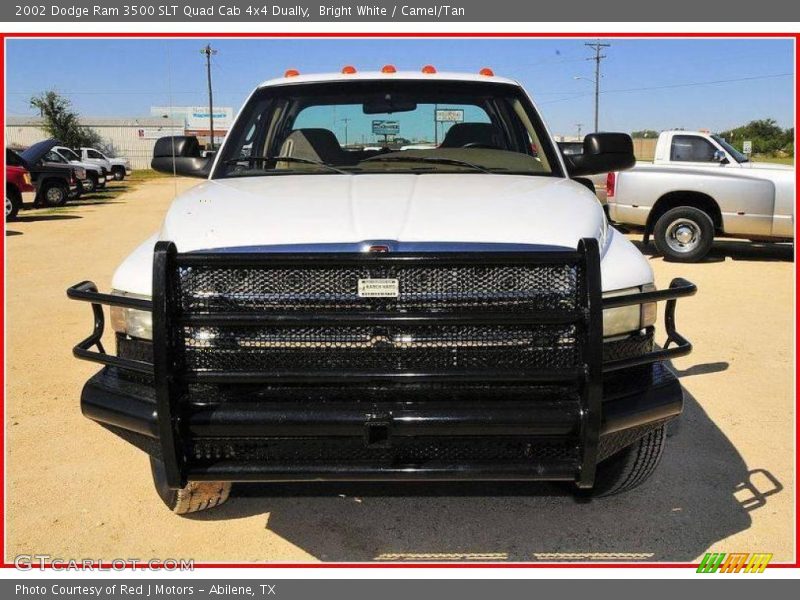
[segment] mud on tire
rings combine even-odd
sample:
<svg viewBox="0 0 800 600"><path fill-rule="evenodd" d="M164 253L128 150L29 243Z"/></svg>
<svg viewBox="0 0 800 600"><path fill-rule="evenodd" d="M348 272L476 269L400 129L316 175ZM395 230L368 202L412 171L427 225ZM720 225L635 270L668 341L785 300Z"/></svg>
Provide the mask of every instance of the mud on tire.
<svg viewBox="0 0 800 600"><path fill-rule="evenodd" d="M227 501L233 484L229 482L196 481L188 482L185 487L177 490L171 489L166 485L166 477L163 462L150 457L151 469L156 490L165 505L175 514L183 515L210 509L220 505Z"/></svg>

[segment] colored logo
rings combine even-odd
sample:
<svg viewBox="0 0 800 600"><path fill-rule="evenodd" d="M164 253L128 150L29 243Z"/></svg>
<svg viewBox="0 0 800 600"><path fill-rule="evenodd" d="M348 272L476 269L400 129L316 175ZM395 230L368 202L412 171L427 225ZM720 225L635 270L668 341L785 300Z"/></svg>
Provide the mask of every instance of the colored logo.
<svg viewBox="0 0 800 600"><path fill-rule="evenodd" d="M772 558L773 554L769 553L706 553L697 569L696 573L763 573Z"/></svg>

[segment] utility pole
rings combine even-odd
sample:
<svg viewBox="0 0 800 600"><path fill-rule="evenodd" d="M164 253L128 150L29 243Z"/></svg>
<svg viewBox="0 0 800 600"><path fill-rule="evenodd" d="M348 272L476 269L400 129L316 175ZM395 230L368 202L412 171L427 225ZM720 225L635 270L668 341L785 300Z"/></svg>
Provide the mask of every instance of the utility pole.
<svg viewBox="0 0 800 600"><path fill-rule="evenodd" d="M582 123L578 123L576 124L577 130L577 136L580 141L581 138L581 133L583 125Z"/></svg>
<svg viewBox="0 0 800 600"><path fill-rule="evenodd" d="M344 123L344 146L346 147L348 144L348 126L349 122L353 119L347 117L339 119L340 122Z"/></svg>
<svg viewBox="0 0 800 600"><path fill-rule="evenodd" d="M211 56L216 55L218 51L212 48L210 44L207 44L200 52L206 56L207 78L208 87L209 107L210 135L210 149L214 151L214 131L213 108L213 97L211 71Z"/></svg>
<svg viewBox="0 0 800 600"><path fill-rule="evenodd" d="M610 44L597 42L591 43L585 43L585 45L595 50L595 56L586 59L595 61L595 101L594 124L594 131L599 132L599 110L600 76L600 64L602 59L606 58L606 55L601 54L603 48L610 47Z"/></svg>

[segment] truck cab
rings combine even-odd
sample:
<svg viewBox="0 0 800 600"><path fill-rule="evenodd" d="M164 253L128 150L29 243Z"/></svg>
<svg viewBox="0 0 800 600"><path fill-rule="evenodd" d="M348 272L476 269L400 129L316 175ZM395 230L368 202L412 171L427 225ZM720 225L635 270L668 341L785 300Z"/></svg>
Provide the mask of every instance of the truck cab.
<svg viewBox="0 0 800 600"><path fill-rule="evenodd" d="M87 280L68 289L69 297L93 304L91 335L74 347L75 356L105 365L82 389L81 411L148 453L156 490L170 510L181 515L220 504L236 481L395 480L562 481L597 495L617 494L642 482L654 470L666 439L664 426L682 412L682 388L663 361L689 353L692 345L675 329L676 300L695 293L694 285L680 278L657 290L647 258L607 222L602 206L580 178L630 167L634 161L630 136L614 133L590 134L579 155L562 156L531 99L519 83L484 69L477 73L440 73L430 65L404 73L389 65L374 73L345 66L340 73L303 75L294 70L260 84L249 97L217 154L203 158L196 138L180 136L158 139L151 164L155 170L200 178L200 184L175 198L161 226L119 265L108 294ZM103 349L104 305L109 305L117 346L115 355ZM667 301L663 347L655 347L657 302ZM439 122L439 107L447 107L448 122ZM415 144L391 144L401 134Z"/></svg>
<svg viewBox="0 0 800 600"><path fill-rule="evenodd" d="M102 166L116 181L120 181L130 174L132 170L131 164L129 159L122 157L110 157L99 150L95 148L81 147L80 152L81 160Z"/></svg>

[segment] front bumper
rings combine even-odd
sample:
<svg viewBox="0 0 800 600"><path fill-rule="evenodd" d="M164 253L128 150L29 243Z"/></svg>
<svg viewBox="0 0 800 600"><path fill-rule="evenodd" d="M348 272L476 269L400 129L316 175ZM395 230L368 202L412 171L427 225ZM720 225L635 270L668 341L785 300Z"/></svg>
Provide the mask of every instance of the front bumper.
<svg viewBox="0 0 800 600"><path fill-rule="evenodd" d="M303 398L263 400L255 393L249 402L211 404L197 408L184 418L183 426L195 441L187 450L199 459L186 475L191 480L274 481L391 479L574 480L574 456L568 441L580 433L581 406L564 398L543 396L523 401L514 397L466 402L454 400L364 402L364 389L350 395L342 394L335 400L319 399L306 391ZM598 460L604 459L682 412L683 392L677 377L660 362L610 376L603 395ZM82 413L155 457L160 457L158 413L153 385L120 376L118 369L107 367L86 382L81 397ZM237 461L235 454L244 452L282 455L282 460ZM419 461L425 451L423 444L442 456ZM390 394L373 388L370 393L378 397ZM502 452L502 464L488 460Z"/></svg>
<svg viewBox="0 0 800 600"><path fill-rule="evenodd" d="M98 293L88 281L68 289L69 297L93 303L95 331L74 349L75 356L107 365L83 388L82 412L163 461L170 485L176 489L189 480L449 479L566 480L591 488L597 463L681 412L682 388L662 362L689 353L692 345L675 331L675 299L695 293L695 285L676 278L669 289L601 299L597 241L585 240L575 252L414 255L295 255L177 254L173 246L159 242L154 255L154 301ZM307 281L328 277L324 290L351 282L320 274L321 270L393 273L406 293L397 301L350 301L340 310L307 310L308 297L297 293ZM602 309L660 301L665 299L666 344L654 351L651 330L632 340L627 352L608 353L602 339ZM153 312L153 356L124 349L118 357L105 353L101 341L104 325L103 304ZM449 286L475 276L507 286L532 280L530 301L547 303L525 309L528 296L504 292L504 308L485 303L457 312ZM434 309L421 310L413 286L446 290ZM279 285L286 285L302 308L273 308ZM236 289L245 290L243 302L259 302L256 309L230 303ZM249 294L255 280L263 282L263 296ZM194 285L210 286L216 296L191 291ZM214 330L215 343L209 347L200 334ZM547 278L560 282L566 291L556 295ZM402 302L417 302L417 308L399 310Z"/></svg>

